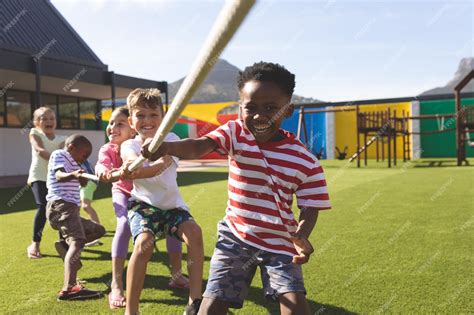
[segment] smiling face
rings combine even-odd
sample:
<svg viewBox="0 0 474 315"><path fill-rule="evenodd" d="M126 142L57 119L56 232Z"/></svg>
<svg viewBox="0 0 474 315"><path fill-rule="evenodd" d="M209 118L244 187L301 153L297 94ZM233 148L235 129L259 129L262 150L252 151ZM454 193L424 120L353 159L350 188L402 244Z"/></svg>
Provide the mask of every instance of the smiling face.
<svg viewBox="0 0 474 315"><path fill-rule="evenodd" d="M291 116L293 108L289 103L290 99L275 82L267 81L260 81L252 80L245 83L240 92L240 103L241 117L245 126L254 136L257 142L265 142L281 140L282 136L279 131L283 118Z"/></svg>
<svg viewBox="0 0 474 315"><path fill-rule="evenodd" d="M146 106L139 106L132 110L131 111L131 115L128 119L130 124L134 130L138 133L143 141L148 138L152 138L155 134L163 118L161 107L156 107L154 108Z"/></svg>
<svg viewBox="0 0 474 315"><path fill-rule="evenodd" d="M46 109L38 109L36 113L35 111L34 118L34 123L35 127L39 129L46 135L54 135L54 134L56 127L56 119L54 111L48 108L44 108Z"/></svg>
<svg viewBox="0 0 474 315"><path fill-rule="evenodd" d="M114 111L112 114L106 129L106 133L108 137L110 142L119 145L123 142L133 137L134 131L129 124L128 117L124 114L118 111Z"/></svg>

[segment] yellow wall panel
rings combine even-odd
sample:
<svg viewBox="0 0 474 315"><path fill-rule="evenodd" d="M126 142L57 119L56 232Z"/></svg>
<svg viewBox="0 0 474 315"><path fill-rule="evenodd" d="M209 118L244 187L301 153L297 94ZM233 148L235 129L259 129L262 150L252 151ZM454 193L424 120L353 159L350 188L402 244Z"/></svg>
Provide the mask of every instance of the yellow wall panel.
<svg viewBox="0 0 474 315"><path fill-rule="evenodd" d="M219 103L197 104L188 104L182 113L182 115L188 117L207 122L209 122L216 125L220 125L217 119L217 115L220 110L228 106L235 104L235 102L223 102ZM112 110L109 108L102 110L102 121L109 121L111 114Z"/></svg>
<svg viewBox="0 0 474 315"><path fill-rule="evenodd" d="M339 112L335 113L335 145L342 151L345 146L348 146L348 157L357 152L356 124L356 111L351 112ZM407 113L411 113L411 102L402 102L400 103L393 103L370 105L359 105L360 112L371 112L386 111L389 107L393 116L393 110L396 110L396 116L401 118L403 109ZM400 135L397 139L397 158L403 158L403 147L402 138ZM376 145L374 142L368 149L368 158L376 158ZM361 147L364 146L364 138L362 134L360 136L360 143ZM387 156L387 148L385 144L385 156ZM408 129L411 131L411 124ZM370 140L369 136L366 141ZM409 142L413 142L411 138ZM393 142L392 144L392 150L393 148Z"/></svg>
<svg viewBox="0 0 474 315"><path fill-rule="evenodd" d="M235 102L223 102L221 103L197 104L190 104L186 107L182 113L183 116L190 117L199 120L211 123L216 125L220 125L217 119L217 115L220 110L228 106L235 104Z"/></svg>

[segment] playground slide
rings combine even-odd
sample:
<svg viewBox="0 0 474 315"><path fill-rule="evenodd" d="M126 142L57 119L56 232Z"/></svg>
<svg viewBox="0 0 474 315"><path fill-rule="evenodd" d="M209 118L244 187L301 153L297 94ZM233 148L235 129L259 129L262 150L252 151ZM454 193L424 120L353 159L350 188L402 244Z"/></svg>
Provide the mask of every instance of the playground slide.
<svg viewBox="0 0 474 315"><path fill-rule="evenodd" d="M378 136L379 135L376 135L372 137L366 144L350 157L349 162L351 162L355 159L362 153L373 143L377 140Z"/></svg>

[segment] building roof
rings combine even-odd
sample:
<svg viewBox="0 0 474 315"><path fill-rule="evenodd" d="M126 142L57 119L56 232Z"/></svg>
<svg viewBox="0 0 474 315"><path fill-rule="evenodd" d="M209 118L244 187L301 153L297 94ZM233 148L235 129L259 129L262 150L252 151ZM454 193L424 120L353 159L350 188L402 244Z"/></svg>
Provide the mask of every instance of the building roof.
<svg viewBox="0 0 474 315"><path fill-rule="evenodd" d="M146 88L158 88L167 95L168 87L166 81L156 81L132 77L115 73L109 70L107 65L103 63L53 5L50 0L0 0L0 87L14 85L14 89L61 95L97 99L108 99L117 98L126 97L132 89L139 87Z"/></svg>
<svg viewBox="0 0 474 315"><path fill-rule="evenodd" d="M86 65L107 70L107 67L75 31L49 0L2 0L0 3L0 49L3 49L26 53L63 61Z"/></svg>

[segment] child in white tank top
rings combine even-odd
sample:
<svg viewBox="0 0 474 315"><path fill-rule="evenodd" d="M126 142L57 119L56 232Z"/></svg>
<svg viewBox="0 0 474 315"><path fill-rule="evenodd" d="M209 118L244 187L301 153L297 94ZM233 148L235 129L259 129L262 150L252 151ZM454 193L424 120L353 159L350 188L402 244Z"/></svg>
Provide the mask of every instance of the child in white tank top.
<svg viewBox="0 0 474 315"><path fill-rule="evenodd" d="M33 120L34 128L30 130L29 139L32 150L32 160L29 171L28 184L31 186L35 201L38 208L35 217L34 222L32 243L27 248L27 253L29 258L41 258L40 245L42 234L46 220L46 200L47 190L46 185L48 162L50 154L54 151L63 147L66 137L55 135L56 123L56 119L54 111L47 107L40 107L33 112Z"/></svg>

